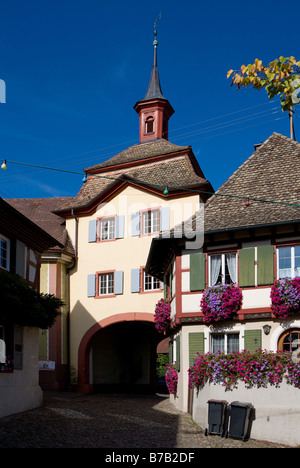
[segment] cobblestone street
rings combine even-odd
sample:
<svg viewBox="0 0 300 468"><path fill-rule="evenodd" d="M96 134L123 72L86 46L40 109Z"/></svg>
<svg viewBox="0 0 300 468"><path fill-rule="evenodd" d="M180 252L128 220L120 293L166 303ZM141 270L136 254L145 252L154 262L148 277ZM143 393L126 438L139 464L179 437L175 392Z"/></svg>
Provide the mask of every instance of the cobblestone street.
<svg viewBox="0 0 300 468"><path fill-rule="evenodd" d="M251 439L245 442L213 436L205 436L201 428L195 424L189 415L176 410L170 402L167 396L81 395L73 393L46 393L44 395L44 403L42 407L0 420L0 448L7 448L147 448L155 449L238 448L279 448L284 446Z"/></svg>

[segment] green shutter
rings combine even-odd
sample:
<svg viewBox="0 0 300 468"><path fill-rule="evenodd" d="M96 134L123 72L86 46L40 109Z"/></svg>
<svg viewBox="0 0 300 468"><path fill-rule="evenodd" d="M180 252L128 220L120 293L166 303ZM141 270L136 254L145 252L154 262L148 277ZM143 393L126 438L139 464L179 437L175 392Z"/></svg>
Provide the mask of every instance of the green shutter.
<svg viewBox="0 0 300 468"><path fill-rule="evenodd" d="M274 248L271 244L266 246L261 246L257 247L257 285L266 285L273 284L274 280Z"/></svg>
<svg viewBox="0 0 300 468"><path fill-rule="evenodd" d="M239 251L239 287L255 286L255 248L246 248Z"/></svg>
<svg viewBox="0 0 300 468"><path fill-rule="evenodd" d="M204 353L204 333L202 332L191 332L193 333L189 333L189 365L190 367L193 363L195 359L197 352L201 355L205 354Z"/></svg>
<svg viewBox="0 0 300 468"><path fill-rule="evenodd" d="M245 349L250 352L252 353L259 349L261 349L262 345L262 331L259 329L255 330L246 330L244 333L244 339Z"/></svg>
<svg viewBox="0 0 300 468"><path fill-rule="evenodd" d="M161 286L163 286L163 297L165 301L167 298L168 279L168 275L166 274L164 274L163 281L163 283L161 283Z"/></svg>
<svg viewBox="0 0 300 468"><path fill-rule="evenodd" d="M175 338L176 344L176 370L179 371L180 371L180 336L178 336Z"/></svg>
<svg viewBox="0 0 300 468"><path fill-rule="evenodd" d="M205 273L206 259L204 253L194 253L190 255L190 291L197 291L205 289Z"/></svg>
<svg viewBox="0 0 300 468"><path fill-rule="evenodd" d="M170 364L173 363L173 340L170 340L169 343L169 362Z"/></svg>

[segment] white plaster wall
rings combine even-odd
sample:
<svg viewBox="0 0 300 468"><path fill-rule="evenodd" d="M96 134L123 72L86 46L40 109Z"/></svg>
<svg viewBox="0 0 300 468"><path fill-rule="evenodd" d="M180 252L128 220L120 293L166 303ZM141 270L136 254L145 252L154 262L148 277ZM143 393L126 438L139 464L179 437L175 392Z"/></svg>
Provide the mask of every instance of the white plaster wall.
<svg viewBox="0 0 300 468"><path fill-rule="evenodd" d="M279 388L274 387L246 389L244 384L240 383L237 389L230 391L225 391L221 385L206 384L204 388L198 392L195 388L194 392L193 411L192 416L195 421L200 425L203 430L208 427L208 401L212 399L219 400L226 400L229 404L235 401L250 403L253 405L255 412L255 419L253 422L250 437L254 439L263 440L292 446L296 446L300 445L300 390L283 381Z"/></svg>
<svg viewBox="0 0 300 468"><path fill-rule="evenodd" d="M0 373L0 418L13 414L29 410L42 405L43 399L43 394L39 384L38 351L39 353L39 328L25 327L23 330L23 370L15 370L11 373Z"/></svg>

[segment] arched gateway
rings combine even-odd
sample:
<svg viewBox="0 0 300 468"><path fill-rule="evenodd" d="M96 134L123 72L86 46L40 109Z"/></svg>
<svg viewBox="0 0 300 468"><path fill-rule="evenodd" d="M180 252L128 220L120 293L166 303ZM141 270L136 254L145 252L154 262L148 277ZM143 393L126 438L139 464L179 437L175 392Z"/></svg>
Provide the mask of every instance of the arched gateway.
<svg viewBox="0 0 300 468"><path fill-rule="evenodd" d="M156 351L157 345L160 340L154 326L153 314L143 313L124 313L111 316L97 323L86 332L81 341L78 354L78 391L82 393L103 392L124 392L147 393L155 392L156 386Z"/></svg>
<svg viewBox="0 0 300 468"><path fill-rule="evenodd" d="M84 169L86 175L83 185L75 198L70 199L56 214L66 220L66 229L69 234L77 256L75 264L69 272L70 332L70 367L78 372L79 392L122 390L147 391L155 388L155 348L160 338L155 330L153 316L157 302L175 287L175 281L182 281L175 271L163 283L149 274L145 267L153 237L164 231L164 237L169 237L173 228L199 209L200 204L205 201L213 189L205 177L190 146L178 146L168 141L168 122L174 111L171 105L162 93L157 68L157 43L155 39L153 66L146 95L133 106L139 117L139 143L125 149L108 160Z"/></svg>

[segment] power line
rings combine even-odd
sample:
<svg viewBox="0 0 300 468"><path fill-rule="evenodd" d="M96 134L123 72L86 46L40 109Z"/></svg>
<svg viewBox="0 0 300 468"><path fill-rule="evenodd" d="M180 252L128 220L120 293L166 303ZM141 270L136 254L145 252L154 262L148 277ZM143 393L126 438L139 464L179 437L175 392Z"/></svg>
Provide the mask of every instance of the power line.
<svg viewBox="0 0 300 468"><path fill-rule="evenodd" d="M181 191L213 195L224 197L234 198L252 201L274 204L289 206L300 207L300 204L296 204L292 203L269 200L258 198L250 197L242 195L224 194L216 192L202 191L189 188L168 185L168 186L141 181L137 179L130 179L130 182L134 183L138 185L143 185L153 187L165 188L167 190L181 190ZM40 169L66 173L77 175L82 175L82 173L77 171L65 170L57 168L33 164L14 161L7 160L3 160L3 164L1 167L4 165L6 170L6 163L38 168ZM97 178L95 177L116 181L124 181L124 177L114 177L103 175L96 174L90 177Z"/></svg>
<svg viewBox="0 0 300 468"><path fill-rule="evenodd" d="M214 126L206 127L206 129L196 131L194 136L198 134L208 133L209 132L233 125L255 119L260 117L254 117L259 114L263 114L269 111L260 111L262 112L251 114L249 116L241 117L241 119L234 119L228 122L234 122L225 124L221 123ZM279 118L271 120L267 121L264 121L258 124L245 127L241 129L231 130L227 132L224 132L201 138L197 138L197 139L193 141L200 141L204 140L208 138L212 138L222 136L234 132L250 128L277 120L282 120ZM17 180L23 180L25 177L16 176L12 178L8 178L5 180ZM173 141L182 138L189 133L179 135L173 139ZM89 154L98 150L96 150L86 152L77 154L78 155ZM238 113L244 111L242 110L227 114L224 115L229 115ZM106 154L106 158L111 155L116 155L113 151L112 153ZM110 147L112 148L120 145L119 144L113 145ZM252 106L252 108L262 106L261 105L257 106ZM66 165L69 166L74 163L73 162ZM275 112L271 112L271 115L277 113ZM85 161L82 158L81 162ZM276 107L269 110L276 109ZM207 120L213 120L212 118ZM88 161L91 161L90 157ZM74 157L77 155L72 155ZM62 160L62 158L57 160ZM68 158L72 156L66 157ZM263 117L263 115L260 116Z"/></svg>

